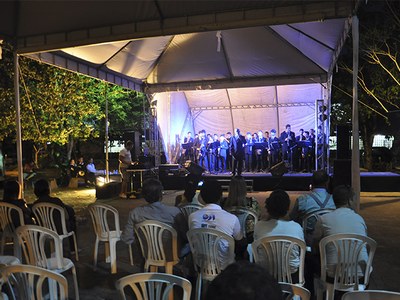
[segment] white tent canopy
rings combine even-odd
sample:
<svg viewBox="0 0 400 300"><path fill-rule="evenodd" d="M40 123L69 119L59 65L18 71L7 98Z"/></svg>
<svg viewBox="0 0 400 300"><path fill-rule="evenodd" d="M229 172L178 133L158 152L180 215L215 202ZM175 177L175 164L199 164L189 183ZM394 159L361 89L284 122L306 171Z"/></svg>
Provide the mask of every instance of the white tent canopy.
<svg viewBox="0 0 400 300"><path fill-rule="evenodd" d="M186 131L185 119L191 118L192 130L205 129L223 131L237 126L245 130L267 129L289 123L298 127L310 127L312 103L320 97L329 102L330 80L337 58L349 30L350 17L357 8L358 0L350 1L317 0L303 1L218 1L129 0L125 1L40 1L6 0L1 2L0 17L0 39L6 39L14 43L16 52L48 63L130 88L151 93L165 93L157 95L159 116L166 114L169 136ZM160 123L163 133L165 125Z"/></svg>

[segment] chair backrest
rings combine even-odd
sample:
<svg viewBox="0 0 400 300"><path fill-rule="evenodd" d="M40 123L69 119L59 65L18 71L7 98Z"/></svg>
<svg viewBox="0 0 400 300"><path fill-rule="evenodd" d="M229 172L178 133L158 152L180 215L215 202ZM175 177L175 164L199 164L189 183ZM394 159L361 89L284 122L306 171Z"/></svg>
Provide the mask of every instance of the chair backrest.
<svg viewBox="0 0 400 300"><path fill-rule="evenodd" d="M321 209L319 210L313 211L309 213L306 214L302 219L302 225L304 232L305 235L310 235L313 233L314 229L319 217L327 213L334 211L334 209Z"/></svg>
<svg viewBox="0 0 400 300"><path fill-rule="evenodd" d="M116 232L120 234L119 214L116 208L106 204L100 204L94 203L96 204L90 204L88 208L90 213L95 233L100 239L108 239L110 231ZM111 221L114 224L110 224Z"/></svg>
<svg viewBox="0 0 400 300"><path fill-rule="evenodd" d="M374 240L368 237L354 234L335 234L324 238L320 241L319 245L321 261L321 280L326 281L328 268L327 263L327 248L330 247L335 250L337 262L334 268L335 269L334 280L334 289L342 289L353 288L358 291L359 281L362 277L364 281L360 284L367 285L369 281L369 277L372 270L372 263L377 244ZM368 258L364 265L359 263L362 261L362 252L366 250L368 254ZM361 275L359 271L361 267Z"/></svg>
<svg viewBox="0 0 400 300"><path fill-rule="evenodd" d="M304 284L304 266L306 249L306 245L304 241L290 236L272 236L270 237L264 237L254 241L252 244L252 248L255 262L265 266L273 277L277 279L278 282L283 282L292 283L292 273L296 267L290 265L292 261L297 261L297 254L298 256L298 270L299 284Z"/></svg>
<svg viewBox="0 0 400 300"><path fill-rule="evenodd" d="M400 293L396 292L387 291L379 290L367 290L363 291L354 291L348 292L342 296L342 300L400 300Z"/></svg>
<svg viewBox="0 0 400 300"><path fill-rule="evenodd" d="M179 261L177 247L177 232L173 227L161 222L153 220L147 220L135 225L136 234L140 242L142 253L146 260L147 265L163 266L166 262L175 261Z"/></svg>
<svg viewBox="0 0 400 300"><path fill-rule="evenodd" d="M38 225L49 229L63 235L67 234L68 232L66 224L66 218L67 214L63 207L52 203L46 202L40 202L33 205L32 210L34 214L37 221Z"/></svg>
<svg viewBox="0 0 400 300"><path fill-rule="evenodd" d="M21 226L16 229L16 235L17 235L19 244L22 249L23 256L28 264L48 269L52 266L52 269L56 268L61 269L63 268L63 250L62 241L56 232L40 226L34 225L24 225L26 226ZM52 248L53 252L48 251Z"/></svg>
<svg viewBox="0 0 400 300"><path fill-rule="evenodd" d="M187 234L191 250L196 271L202 275L203 279L208 280L212 280L228 265L234 262L235 256L234 250L235 248L235 243L233 237L215 229L205 228L190 229Z"/></svg>
<svg viewBox="0 0 400 300"><path fill-rule="evenodd" d="M11 234L15 232L16 227L18 227L18 225L25 225L24 220L23 212L22 209L15 205L6 202L0 201L0 225L1 231L7 234ZM15 223L18 222L20 223Z"/></svg>
<svg viewBox="0 0 400 300"><path fill-rule="evenodd" d="M311 296L311 295L310 291L303 287L293 284L281 282L279 282L279 284L282 290L283 294L285 300L298 299L299 296L301 300L309 300Z"/></svg>
<svg viewBox="0 0 400 300"><path fill-rule="evenodd" d="M119 292L120 299L126 300L126 293L133 292L138 300L164 300L169 299L169 296L175 286L181 287L183 291L181 300L190 300L191 291L192 287L190 281L181 277L175 275L160 273L140 273L126 276L116 281L116 287Z"/></svg>
<svg viewBox="0 0 400 300"><path fill-rule="evenodd" d="M27 265L12 265L1 268L0 272L2 281L12 288L8 289L4 287L3 291L5 292L9 299L14 299L37 300L45 299L47 293L51 294L50 299L59 300L68 300L68 286L66 278L62 275L55 272L38 267Z"/></svg>
<svg viewBox="0 0 400 300"><path fill-rule="evenodd" d="M258 220L258 216L254 210L242 207L232 207L227 210L227 211L237 216L239 220L244 237L246 237L248 233L247 231L248 225L247 227L248 222L252 222L252 229L254 232L254 227Z"/></svg>
<svg viewBox="0 0 400 300"><path fill-rule="evenodd" d="M203 208L203 206L199 204L187 204L179 207L186 219L187 221L188 219L190 214L202 208Z"/></svg>

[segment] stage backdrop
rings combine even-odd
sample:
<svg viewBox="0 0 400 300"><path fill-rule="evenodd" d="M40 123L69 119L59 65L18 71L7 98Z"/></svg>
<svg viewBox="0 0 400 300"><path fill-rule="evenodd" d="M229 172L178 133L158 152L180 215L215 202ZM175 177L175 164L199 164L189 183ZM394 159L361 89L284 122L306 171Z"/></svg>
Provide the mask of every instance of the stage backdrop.
<svg viewBox="0 0 400 300"><path fill-rule="evenodd" d="M168 161L175 164L180 146L187 131L196 132L205 129L207 133L218 134L225 133L229 131L233 132L234 128L240 128L242 133L271 130L273 128L279 133L285 130L285 124L291 124L293 130L297 136L299 129L308 130L315 127L315 100L326 98L326 92L322 84L300 84L295 85L274 86L247 88L189 91L181 92L169 92L156 94L154 99L157 99L157 113L159 128L161 132Z"/></svg>

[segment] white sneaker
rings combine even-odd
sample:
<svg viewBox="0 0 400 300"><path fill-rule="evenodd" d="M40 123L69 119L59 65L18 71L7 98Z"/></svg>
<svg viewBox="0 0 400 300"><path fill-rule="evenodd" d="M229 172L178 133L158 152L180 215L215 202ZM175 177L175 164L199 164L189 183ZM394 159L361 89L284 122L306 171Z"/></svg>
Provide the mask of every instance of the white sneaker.
<svg viewBox="0 0 400 300"><path fill-rule="evenodd" d="M127 196L125 193L120 193L119 196L121 198L125 198L126 200Z"/></svg>

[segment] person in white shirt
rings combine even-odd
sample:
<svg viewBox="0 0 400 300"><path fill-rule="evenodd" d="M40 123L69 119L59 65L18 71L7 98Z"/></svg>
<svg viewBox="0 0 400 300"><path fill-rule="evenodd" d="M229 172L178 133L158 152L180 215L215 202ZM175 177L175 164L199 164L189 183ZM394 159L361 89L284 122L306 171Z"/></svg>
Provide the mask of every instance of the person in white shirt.
<svg viewBox="0 0 400 300"><path fill-rule="evenodd" d="M222 196L222 189L220 185L217 181L205 181L201 189L200 195L206 204L203 208L190 214L188 222L189 224L189 229L202 228L210 228L218 230L233 237L237 241L235 248L235 252L239 255L238 251L242 252L241 241L244 240L239 220L235 215L223 210L219 204ZM226 260L226 254L228 251L228 244L226 243L220 246L220 256L221 264L225 266Z"/></svg>
<svg viewBox="0 0 400 300"><path fill-rule="evenodd" d="M254 235L254 241L263 237L270 237L282 235L297 238L304 241L304 236L302 227L297 223L293 221L289 221L284 219L288 212L290 205L290 199L288 194L283 190L274 190L265 201L265 206L269 216L269 220L265 221L260 221L255 224ZM292 274L297 272L300 264L300 251L298 247L294 247L291 254L290 265Z"/></svg>
<svg viewBox="0 0 400 300"><path fill-rule="evenodd" d="M129 175L127 172L128 167L132 164L131 151L133 147L133 142L128 140L125 144L125 148L120 151L119 156L119 171L121 175L122 179L121 191L120 196L122 198L127 198L126 194L129 180Z"/></svg>
<svg viewBox="0 0 400 300"><path fill-rule="evenodd" d="M96 175L98 172L95 167L93 160L93 158L90 158L87 165L86 166L86 182L87 184L95 186L96 182Z"/></svg>

